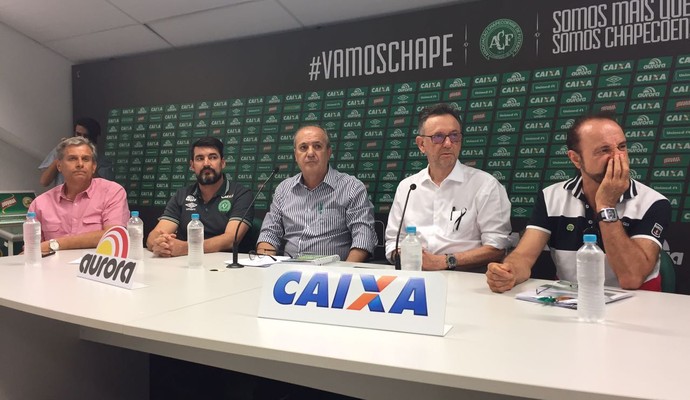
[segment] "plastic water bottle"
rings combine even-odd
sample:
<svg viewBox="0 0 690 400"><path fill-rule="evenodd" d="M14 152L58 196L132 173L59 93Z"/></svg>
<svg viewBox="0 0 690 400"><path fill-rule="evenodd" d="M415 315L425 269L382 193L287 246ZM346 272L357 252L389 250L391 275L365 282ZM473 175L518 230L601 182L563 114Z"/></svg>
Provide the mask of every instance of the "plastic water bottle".
<svg viewBox="0 0 690 400"><path fill-rule="evenodd" d="M199 214L192 214L192 218L187 227L188 255L188 266L194 268L203 266L203 256L204 252L203 248L204 236L204 228L203 224L199 219Z"/></svg>
<svg viewBox="0 0 690 400"><path fill-rule="evenodd" d="M35 212L28 212L26 220L23 224L23 236L24 244L25 264L32 266L40 266L42 257L41 250L41 224L36 218Z"/></svg>
<svg viewBox="0 0 690 400"><path fill-rule="evenodd" d="M579 320L589 322L600 322L604 321L605 307L604 282L605 279L604 262L605 255L597 245L597 236L593 234L586 234L583 236L584 244L576 253L577 270L578 292L578 302L577 307Z"/></svg>
<svg viewBox="0 0 690 400"><path fill-rule="evenodd" d="M406 236L401 243L401 270L422 271L422 246L416 234L416 226L406 226Z"/></svg>
<svg viewBox="0 0 690 400"><path fill-rule="evenodd" d="M143 242L144 228L143 221L139 217L139 211L131 211L131 217L128 221L127 228L130 240L130 249L128 258L138 260L143 260L144 253L143 248Z"/></svg>

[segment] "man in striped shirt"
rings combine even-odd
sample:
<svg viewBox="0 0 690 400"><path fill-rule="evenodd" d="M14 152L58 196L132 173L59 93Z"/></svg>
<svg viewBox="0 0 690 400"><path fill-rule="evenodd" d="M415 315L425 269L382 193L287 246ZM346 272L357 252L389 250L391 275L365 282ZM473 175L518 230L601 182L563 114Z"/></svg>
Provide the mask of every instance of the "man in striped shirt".
<svg viewBox="0 0 690 400"><path fill-rule="evenodd" d="M579 171L579 175L570 180L549 186L540 192L530 222L516 249L501 263L488 264L487 283L493 292L503 292L528 279L533 265L547 243L560 279L577 282L576 251L582 244L583 233L597 233L599 246L605 251L605 285L632 289L661 290L659 256L663 241L663 233L670 221L671 210L669 201L664 196L645 185L630 178L626 139L623 129L610 115L601 114L578 119L569 130L567 136L568 157Z"/></svg>
<svg viewBox="0 0 690 400"><path fill-rule="evenodd" d="M294 157L302 172L281 182L275 191L269 212L265 216L257 244L257 252L273 254L281 250L285 253L295 257L305 253L313 253L321 255L339 255L342 260L357 262L365 261L373 253L377 240L374 225L373 205L368 198L366 188L363 183L354 177L337 171L329 166L329 161L332 151L328 135L323 128L316 126L304 126L296 132L294 143Z"/></svg>

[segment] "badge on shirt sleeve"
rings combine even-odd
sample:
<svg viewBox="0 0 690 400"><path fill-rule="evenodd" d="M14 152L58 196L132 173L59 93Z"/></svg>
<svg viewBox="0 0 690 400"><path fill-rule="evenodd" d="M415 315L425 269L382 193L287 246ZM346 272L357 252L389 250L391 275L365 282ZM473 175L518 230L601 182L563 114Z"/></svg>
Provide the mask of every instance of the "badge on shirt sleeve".
<svg viewBox="0 0 690 400"><path fill-rule="evenodd" d="M660 238L663 228L660 224L656 223L655 223L653 228L652 229L651 233L654 237L659 238Z"/></svg>
<svg viewBox="0 0 690 400"><path fill-rule="evenodd" d="M229 200L225 199L218 203L218 210L221 212L226 213L230 211L232 206L232 204Z"/></svg>

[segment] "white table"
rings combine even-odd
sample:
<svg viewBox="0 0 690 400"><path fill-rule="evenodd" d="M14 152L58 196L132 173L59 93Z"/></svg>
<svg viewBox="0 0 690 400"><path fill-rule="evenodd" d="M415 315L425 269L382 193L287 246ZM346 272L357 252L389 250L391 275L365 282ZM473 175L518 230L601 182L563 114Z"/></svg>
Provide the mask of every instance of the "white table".
<svg viewBox="0 0 690 400"><path fill-rule="evenodd" d="M69 264L83 255L84 250L68 250L42 259L43 267L28 267L24 265L24 255L0 258L0 398L59 398L148 399L148 357L145 353L128 352L86 342L80 339L81 330L88 328L117 335L123 335L125 324L232 294L260 287L262 270L246 268L238 270L225 270L223 262L231 257L228 253L205 254L205 269L190 269L185 267L186 257L170 259L154 259L147 250L143 268L135 273L134 280L148 285L139 289L127 290L77 277L78 264Z"/></svg>
<svg viewBox="0 0 690 400"><path fill-rule="evenodd" d="M690 393L685 384L687 366L690 359L690 296L639 291L634 297L607 306L607 322L601 325L577 323L575 311L514 300L514 293L494 294L487 289L483 275L457 272L440 272L448 278L448 298L446 322L455 326L445 337L437 337L256 318L263 269L249 268L216 272L183 269L184 259L148 259L143 279L150 287L128 291L75 278L76 271L54 271L68 256L62 253L39 271L27 271L26 267L16 265L22 257L11 257L15 266L0 259L0 305L80 325L80 338L148 353L155 353L366 398L497 398L518 397L568 399L618 399L623 398L686 399ZM211 266L229 258L227 254L205 255ZM520 290L537 287L541 282L533 281L521 285ZM42 284L27 282L34 273L40 274ZM51 289L48 284L58 282L63 289Z"/></svg>

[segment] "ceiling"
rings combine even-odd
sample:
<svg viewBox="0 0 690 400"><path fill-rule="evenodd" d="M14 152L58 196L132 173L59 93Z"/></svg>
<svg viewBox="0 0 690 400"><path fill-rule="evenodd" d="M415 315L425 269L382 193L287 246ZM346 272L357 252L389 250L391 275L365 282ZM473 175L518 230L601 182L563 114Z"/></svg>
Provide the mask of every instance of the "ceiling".
<svg viewBox="0 0 690 400"><path fill-rule="evenodd" d="M312 28L336 23L392 14L471 0L0 0L0 22L59 54L75 64L122 56L266 34Z"/></svg>

